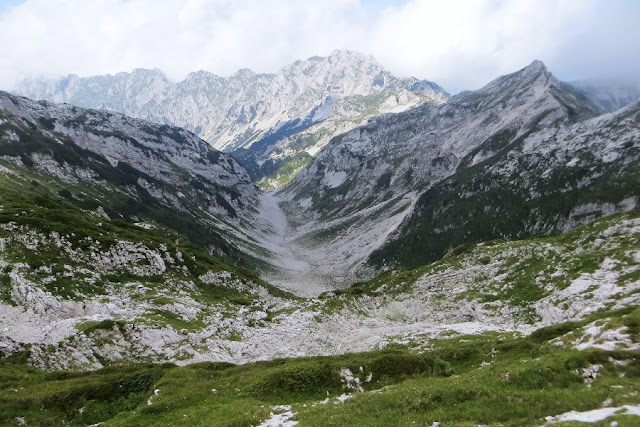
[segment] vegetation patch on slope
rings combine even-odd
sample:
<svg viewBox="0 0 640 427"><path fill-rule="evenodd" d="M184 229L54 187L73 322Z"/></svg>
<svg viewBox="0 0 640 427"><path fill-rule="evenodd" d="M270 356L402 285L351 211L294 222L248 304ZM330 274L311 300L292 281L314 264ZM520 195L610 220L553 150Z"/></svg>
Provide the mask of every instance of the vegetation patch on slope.
<svg viewBox="0 0 640 427"><path fill-rule="evenodd" d="M417 354L395 346L382 351L327 357L283 359L237 366L223 363L204 363L181 367L166 365L120 365L89 373L71 372L49 373L26 367L18 356L0 361L0 399L3 409L0 420L4 424L52 425L66 423L78 425L101 422L106 426L161 425L256 425L276 414L290 411L290 419L305 425L431 425L435 422L456 426L501 424L507 426L538 425L545 423L545 418L568 412L639 404L640 358L637 351L589 349L578 350L570 344L558 345L558 339L580 333L581 328L599 319L610 319L627 331L636 330L640 320L640 308L630 307L623 310L596 313L582 321L557 325L539 330L527 337L493 333L444 339L434 342L429 350ZM635 422L639 420L621 411L606 421ZM637 330L632 341L638 343Z"/></svg>

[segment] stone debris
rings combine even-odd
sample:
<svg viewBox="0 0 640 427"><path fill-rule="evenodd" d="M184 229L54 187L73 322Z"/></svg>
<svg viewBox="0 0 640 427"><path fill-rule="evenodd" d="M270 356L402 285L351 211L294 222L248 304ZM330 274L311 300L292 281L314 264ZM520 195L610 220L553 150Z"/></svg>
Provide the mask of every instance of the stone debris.
<svg viewBox="0 0 640 427"><path fill-rule="evenodd" d="M295 421L291 419L298 413L292 411L291 405L277 405L271 408L274 411L284 411L279 413L270 412L270 418L260 423L257 427L292 427L297 425L299 421Z"/></svg>
<svg viewBox="0 0 640 427"><path fill-rule="evenodd" d="M622 414L627 415L640 416L640 405L626 405L619 407L609 407L580 412L576 411L572 411L556 416L548 416L544 418L547 423L567 422L576 421L574 422L594 423L602 421L616 414Z"/></svg>
<svg viewBox="0 0 640 427"><path fill-rule="evenodd" d="M83 263L84 268L62 271L78 280L100 281L105 274L123 271L149 278L161 272L164 282L162 286L138 282L106 283L105 294L90 295L74 300L56 296L46 290L47 280L56 279L50 267L44 266L34 271L25 264L13 264L9 275L12 285L11 299L19 306L0 303L0 354L8 355L21 351L25 343L31 343L30 363L42 369L97 369L103 366L99 360L124 361L143 357L149 361L183 364L208 361L244 363L276 357L292 357L368 351L396 342L427 349L430 339L452 334L478 334L486 331L527 332L550 323L578 318L588 313L593 300L585 296L585 289L595 289L600 304L614 301L622 306L640 302L639 283L631 282L622 287L618 285L617 264L607 258L589 278L582 276L564 289L549 288L545 311L537 311L541 318L537 324L517 323L520 308L510 306L508 300L483 304L473 300L476 287L485 286L479 277L494 277L503 260L528 256L519 249L509 249L488 264L471 264L460 269L448 268L418 278L410 291L372 297L364 294L337 310L325 311L326 299L291 300L273 296L262 286L235 278L229 271L206 272L199 277L203 282L259 296L248 306L230 306L224 303L203 304L196 299L198 289L192 281L176 278L178 254L169 254L167 246L154 248L120 240L115 243L117 250L103 249L94 241L83 248L76 248L67 237L57 233L39 234L19 226L3 224L14 233L11 238L3 240L5 247L16 242L36 250L43 245L55 245L68 256ZM640 344L634 343L624 328L607 328L605 320L585 326L583 336L561 336L553 342L578 348L637 349ZM612 234L603 244L614 244L616 237L640 232L640 218L614 223L600 234ZM372 381L370 374L361 370L355 373L345 367L339 374L347 390L361 391L365 383ZM169 312L185 323L199 326L193 328L172 327L170 323L150 323L148 315L159 310ZM83 324L113 321L109 328L80 333ZM572 303L566 308L552 305L556 294L569 296ZM554 249L548 245L521 250L542 252ZM629 296L621 298L617 289L625 289ZM145 296L151 292L156 293L152 299ZM443 292L450 297L443 301Z"/></svg>
<svg viewBox="0 0 640 427"><path fill-rule="evenodd" d="M360 378L354 376L350 369L345 367L341 367L339 374L341 378L345 388L355 390L360 392L364 391L362 385L361 387L361 382Z"/></svg>
<svg viewBox="0 0 640 427"><path fill-rule="evenodd" d="M343 394L337 397L336 396L336 400L334 403L335 405L342 404L348 400L356 396L353 394L344 394L343 392Z"/></svg>
<svg viewBox="0 0 640 427"><path fill-rule="evenodd" d="M158 396L160 391L160 389L155 389L152 396L148 399L147 404L149 406L153 405L152 404L152 400L153 398Z"/></svg>
<svg viewBox="0 0 640 427"><path fill-rule="evenodd" d="M585 383L590 388L592 383L599 375L599 373L603 366L599 364L596 364L580 369L579 373L584 379Z"/></svg>

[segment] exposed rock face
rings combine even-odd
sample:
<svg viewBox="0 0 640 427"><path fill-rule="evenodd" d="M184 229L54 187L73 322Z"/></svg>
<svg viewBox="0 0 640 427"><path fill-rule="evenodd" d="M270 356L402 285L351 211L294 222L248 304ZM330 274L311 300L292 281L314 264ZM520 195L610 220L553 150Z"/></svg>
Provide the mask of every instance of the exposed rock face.
<svg viewBox="0 0 640 427"><path fill-rule="evenodd" d="M348 51L334 51L329 57L315 57L286 66L276 74L258 74L244 68L226 79L201 70L190 74L182 82L172 83L158 70L137 69L130 73L82 78L73 75L56 82L25 82L16 92L30 98L69 103L83 107L112 110L158 123L165 123L184 127L223 151L241 150L237 152L255 180L268 177L264 185L277 185L289 179L334 136L364 123L368 118L382 113L402 111L425 102L442 103L449 95L434 83L411 78L399 79L387 72L371 57Z"/></svg>
<svg viewBox="0 0 640 427"><path fill-rule="evenodd" d="M178 215L192 219L191 229L198 223L201 231L205 229L212 246L219 246L217 250L226 250L224 240L215 237L228 224L237 226L243 221L249 223L257 202L258 192L243 167L230 156L213 149L204 141L187 131L165 125L158 125L110 112L84 109L65 104L57 105L43 101L37 102L0 92L0 155L16 166L30 168L60 180L68 186L64 197L78 201L81 194L83 206L99 209L108 217L142 218L168 224L172 227L179 226L179 219L173 219ZM77 189L75 196L69 189ZM183 232L190 232L186 226Z"/></svg>
<svg viewBox="0 0 640 427"><path fill-rule="evenodd" d="M178 183L184 179L179 172L185 171L226 187L239 186L244 198L255 196L256 192L242 167L230 156L212 149L203 141L192 134L179 128L154 124L115 113L84 109L64 104L60 105L48 103L43 101L35 102L25 98L14 97L6 93L1 93L0 106L6 119L20 119L22 125L36 126L46 136L54 137L58 134L66 136L80 147L102 156L112 165L125 162L141 172L171 184ZM8 123L4 126L6 135L12 132Z"/></svg>
<svg viewBox="0 0 640 427"><path fill-rule="evenodd" d="M397 235L371 258L377 263L398 262L404 265L417 265L437 259L451 248L463 243L498 239L519 239L530 236L566 232L603 216L637 208L640 194L640 104L634 104L620 110L591 119L558 126L539 126L504 145L495 146L495 141L489 140L463 159L455 174L434 185L421 195L410 218L400 227Z"/></svg>
<svg viewBox="0 0 640 427"><path fill-rule="evenodd" d="M377 199L391 198L412 189L421 189L449 175L458 167L460 160L490 137L501 132L507 142L538 127L547 127L568 122L570 113L561 96L580 96L569 91L560 91L564 84L554 79L541 62L537 61L521 71L498 79L478 91L462 93L440 106L426 105L401 114L379 117L366 126L355 129L333 140L283 193L298 199L312 196L310 211L335 216L360 205L371 195ZM580 104L580 99L566 99L578 107L585 116L596 115L596 111ZM484 159L478 156L472 161L477 164ZM489 157L493 153L482 152L483 157Z"/></svg>
<svg viewBox="0 0 640 427"><path fill-rule="evenodd" d="M538 164L530 146L526 149L531 155L524 159L520 142L546 131L564 132L577 122L597 116L597 109L584 94L555 79L539 60L524 69L497 79L478 91L461 93L442 105L425 105L400 114L382 116L333 140L298 177L280 192L286 210L296 227L291 232L291 240L315 257L310 263L336 283L354 281L358 270L373 251L386 242L398 228L415 240L426 238L422 232L405 225L410 221L417 221L423 213L417 212L408 220L416 202L425 203L430 189L452 176L485 177L482 168L509 153L510 159L501 169L505 177L525 171L529 164ZM458 191L452 187L433 208L436 216L448 211L449 204L469 198L477 189ZM394 246L393 252L381 254L374 260L379 265L404 259L407 252L425 253L425 247ZM421 258L422 262L434 260L450 247L467 241L463 235L449 241L449 246L440 246L427 257ZM568 143L572 136L565 134L556 141L567 152L576 152L581 148L578 140ZM628 122L621 130L623 139L630 138L637 128ZM460 226L454 222L441 224L440 232L450 229L453 235ZM603 153L614 151L620 158L620 147L592 146ZM596 134L598 124L594 122L585 128ZM537 178L531 173L526 182L532 182ZM492 237L518 237L517 231L510 235ZM489 203L504 208L503 202ZM541 226L535 232L549 232ZM524 223L519 230L527 227Z"/></svg>

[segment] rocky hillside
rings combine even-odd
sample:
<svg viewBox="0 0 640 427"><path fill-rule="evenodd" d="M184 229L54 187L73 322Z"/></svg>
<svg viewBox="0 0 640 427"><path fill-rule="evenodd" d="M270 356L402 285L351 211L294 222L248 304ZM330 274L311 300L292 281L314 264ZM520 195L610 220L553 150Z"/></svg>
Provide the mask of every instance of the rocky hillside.
<svg viewBox="0 0 640 427"><path fill-rule="evenodd" d="M380 264L397 262L406 265L416 265L439 258L450 248L465 242L476 242L497 239L519 239L530 236L563 233L602 216L637 208L640 196L640 105L636 103L615 112L564 126L538 127L511 140L502 133L486 141L464 157L454 174L432 186L420 196L410 217L400 226L397 234L372 256L371 260Z"/></svg>
<svg viewBox="0 0 640 427"><path fill-rule="evenodd" d="M363 425L372 426L411 425L464 427L482 425L576 425L637 426L640 404L638 381L640 358L631 341L637 339L640 308L629 308L597 312L580 321L568 322L540 329L525 337L509 332L489 332L473 335L442 337L418 354L399 344L375 351L327 357L281 359L238 366L226 363L200 363L182 367L169 364L121 364L90 372L46 372L23 365L24 351L0 362L0 398L3 402L0 423L8 425L68 425L135 426L143 425L208 426L251 425L258 426L290 426Z"/></svg>
<svg viewBox="0 0 640 427"><path fill-rule="evenodd" d="M239 315L245 312L253 313L258 305L265 311L278 301L288 301L288 296L235 266L224 263L169 227L147 222L132 223L106 217L103 212L82 209L66 198L55 193L44 183L35 185L33 175L2 166L0 202L0 351L5 356L26 348L30 349L30 363L50 369L95 368L117 361L197 360L202 349L202 341L186 347L181 336L208 326L213 339L234 340L233 333ZM207 358L227 360L226 351L219 346Z"/></svg>
<svg viewBox="0 0 640 427"><path fill-rule="evenodd" d="M241 363L272 358L368 351L395 343L421 349L440 336L453 334L475 334L487 331L530 332L533 328L581 318L602 309L619 308L638 303L640 256L636 246L640 233L639 212L606 219L563 236L513 242L494 242L458 248L438 262L411 270L395 270L345 290L330 292L313 299L295 298L207 254L171 229L146 223L131 224L118 220L108 220L57 199L39 186L33 189L29 179L10 173L0 179L3 187L0 216L0 325L0 350L7 356L28 350L28 363L45 369L97 368L118 362L137 361L187 363L206 361ZM636 349L636 342L627 338L616 343L622 348ZM552 266L543 260L554 259Z"/></svg>
<svg viewBox="0 0 640 427"><path fill-rule="evenodd" d="M408 221L417 221L421 214L417 209L411 220L405 218L412 212L417 201L428 200L431 189L455 174L480 178L483 174L473 172L509 153L512 158L502 173L517 174L538 163L534 157L526 158L520 156L522 141L547 129L569 129L573 124L598 116L597 108L583 93L555 79L541 62L536 61L524 69L497 79L478 91L461 93L442 105L424 105L404 113L379 117L368 124L335 138L298 177L280 192L292 224L291 240L312 258L313 271L337 282L358 279L354 274L373 251L385 243L399 227L404 230ZM387 252L378 252L373 261L378 265L393 262L406 261L405 257L421 254L423 263L441 256L452 246L477 239L476 235L465 237L467 230L445 222L438 228L460 236L445 247L427 248L431 241L415 228L406 232L408 238L423 242L423 246L395 246ZM612 150L619 159L626 145L636 130L634 122L624 122L621 115L620 146L596 145L591 147L602 151L592 159L594 167ZM509 234L488 233L484 225L472 230L489 238L523 236L526 224L512 227ZM440 199L449 204L461 203L474 193L470 190L459 192L453 186L451 192ZM507 215L511 205L508 199L493 199L492 206ZM440 202L433 207L439 215L448 212L447 206ZM528 234L551 232L554 228L541 226ZM576 141L565 148L568 153L581 149ZM594 122L583 130L598 133ZM533 182L537 177L529 174L527 182ZM558 184L553 191L561 192L562 184Z"/></svg>
<svg viewBox="0 0 640 427"><path fill-rule="evenodd" d="M26 81L15 92L30 98L69 103L83 107L112 110L154 122L181 126L211 143L215 148L229 152L235 151L255 181L262 180L266 186L280 185L288 181L333 137L366 122L368 118L384 113L402 111L426 102L441 103L449 96L436 84L411 78L400 79L387 72L371 57L348 51L335 51L328 57L315 57L288 65L275 74L257 74L245 68L226 78L203 71L192 73L179 83L172 83L158 70L135 70L131 73L83 78L72 76L53 82Z"/></svg>
<svg viewBox="0 0 640 427"><path fill-rule="evenodd" d="M256 190L243 167L228 155L217 151L189 132L165 125L157 125L109 112L32 101L2 92L0 96L0 161L5 172L30 177L34 187L41 186L81 208L98 212L102 217L132 221L148 221L164 225L189 235L193 240L213 253L239 256L229 230L248 225L258 203Z"/></svg>

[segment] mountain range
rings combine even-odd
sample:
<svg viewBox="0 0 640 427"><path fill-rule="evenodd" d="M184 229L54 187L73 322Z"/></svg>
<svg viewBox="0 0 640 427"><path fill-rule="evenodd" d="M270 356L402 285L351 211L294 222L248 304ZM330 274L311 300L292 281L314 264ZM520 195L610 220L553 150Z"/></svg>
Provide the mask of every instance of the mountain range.
<svg viewBox="0 0 640 427"><path fill-rule="evenodd" d="M48 182L53 192L80 209L92 209L104 218L154 224L182 233L210 254L254 272L273 285L297 295L311 297L365 280L394 267L415 267L437 260L457 246L498 239L509 240L567 232L611 213L631 211L638 206L639 190L638 103L603 115L597 103L584 92L556 79L539 60L521 70L498 78L477 91L460 93L443 103L426 103L405 112L383 115L332 139L290 183L276 191L259 192L242 166L192 134L181 129L129 118L118 113L32 101L7 94L2 95L5 168L30 170L36 182ZM358 54L337 52L327 60L365 58Z"/></svg>
<svg viewBox="0 0 640 427"><path fill-rule="evenodd" d="M264 187L277 186L287 182L333 137L366 122L368 118L384 113L402 111L426 102L442 103L449 95L436 84L412 78L397 78L380 66L374 58L355 52L337 50L327 57L314 57L288 65L275 74L257 74L245 68L226 78L203 71L191 73L182 82L172 83L158 70L137 69L130 73L83 78L73 75L54 81L24 81L15 92L30 98L69 103L86 108L104 109L163 124L177 125L191 131L218 149L234 153L245 166L254 181L260 181Z"/></svg>
<svg viewBox="0 0 640 427"><path fill-rule="evenodd" d="M226 79L201 71L174 85L158 71L141 70L109 76L26 83L20 90L67 104L38 101L0 91L0 401L8 408L1 422L137 425L144 423L248 424L277 425L306 420L313 425L419 421L426 425L446 419L454 425L489 423L537 424L565 419L569 410L589 410L606 405L620 421L637 409L640 273L640 101L614 93L607 102L594 90L557 80L540 60L477 89L450 96L434 83L392 77L372 57L340 50L327 57L297 62L270 76L243 70Z"/></svg>

